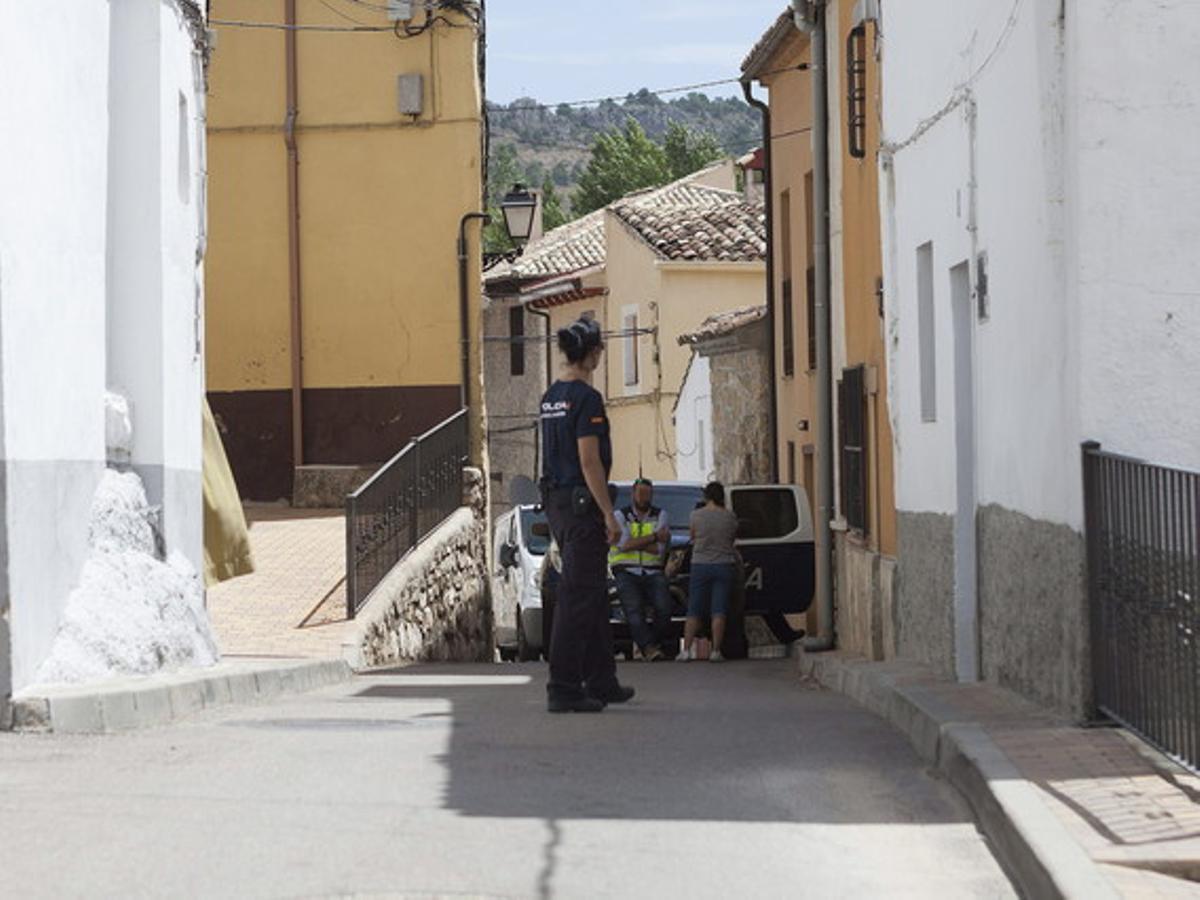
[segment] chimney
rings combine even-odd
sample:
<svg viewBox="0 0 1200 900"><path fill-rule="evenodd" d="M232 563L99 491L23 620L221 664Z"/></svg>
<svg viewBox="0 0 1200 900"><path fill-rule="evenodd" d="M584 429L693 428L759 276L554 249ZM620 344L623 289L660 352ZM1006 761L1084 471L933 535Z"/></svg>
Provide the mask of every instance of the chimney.
<svg viewBox="0 0 1200 900"><path fill-rule="evenodd" d="M530 190L535 197L537 202L533 218L529 241L532 242L543 236L544 230L543 191L540 189Z"/></svg>

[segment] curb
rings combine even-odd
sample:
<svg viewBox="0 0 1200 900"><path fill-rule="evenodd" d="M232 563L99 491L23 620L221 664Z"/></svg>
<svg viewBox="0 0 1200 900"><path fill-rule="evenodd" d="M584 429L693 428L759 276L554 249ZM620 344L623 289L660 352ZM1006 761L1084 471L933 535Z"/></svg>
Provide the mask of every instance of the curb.
<svg viewBox="0 0 1200 900"><path fill-rule="evenodd" d="M123 678L98 684L46 687L34 695L12 698L11 709L11 730L23 732L89 733L109 733L169 724L199 711L227 705L259 702L287 693L301 693L347 681L352 675L351 667L342 660L286 661L257 660L219 664L209 669L187 671L140 678Z"/></svg>
<svg viewBox="0 0 1200 900"><path fill-rule="evenodd" d="M1026 896L1037 898L1116 898L1120 896L1095 863L978 722L959 721L945 705L918 684L904 682L919 674L918 668L908 673L873 669L874 664L800 652L797 663L800 674L850 698L892 724L907 737L918 754L964 796L1000 862Z"/></svg>

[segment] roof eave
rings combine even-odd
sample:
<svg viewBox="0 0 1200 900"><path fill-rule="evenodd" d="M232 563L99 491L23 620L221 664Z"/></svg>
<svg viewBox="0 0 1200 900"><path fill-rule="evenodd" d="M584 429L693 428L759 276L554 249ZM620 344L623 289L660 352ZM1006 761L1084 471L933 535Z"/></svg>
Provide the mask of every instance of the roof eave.
<svg viewBox="0 0 1200 900"><path fill-rule="evenodd" d="M742 63L742 80L746 82L758 79L767 72L772 59L783 44L796 28L793 13L789 7L764 34Z"/></svg>
<svg viewBox="0 0 1200 900"><path fill-rule="evenodd" d="M655 263L656 268L675 271L698 270L710 271L715 270L738 270L751 271L765 268L766 261L765 256L759 259L745 260L729 260L675 259L659 258Z"/></svg>

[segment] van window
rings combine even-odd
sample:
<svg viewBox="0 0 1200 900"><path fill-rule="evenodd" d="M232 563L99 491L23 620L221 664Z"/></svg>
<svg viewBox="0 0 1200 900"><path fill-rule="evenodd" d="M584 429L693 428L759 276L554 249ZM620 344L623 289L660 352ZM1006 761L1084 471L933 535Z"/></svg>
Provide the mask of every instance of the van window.
<svg viewBox="0 0 1200 900"><path fill-rule="evenodd" d="M532 530L535 523L547 523L546 514L523 508L520 512L520 520L523 542L528 552L536 556L544 555L548 548L550 538L546 536L535 535Z"/></svg>
<svg viewBox="0 0 1200 900"><path fill-rule="evenodd" d="M800 526L794 496L791 491L767 488L738 490L732 493L732 509L739 521L738 539L753 540L779 538L792 533Z"/></svg>

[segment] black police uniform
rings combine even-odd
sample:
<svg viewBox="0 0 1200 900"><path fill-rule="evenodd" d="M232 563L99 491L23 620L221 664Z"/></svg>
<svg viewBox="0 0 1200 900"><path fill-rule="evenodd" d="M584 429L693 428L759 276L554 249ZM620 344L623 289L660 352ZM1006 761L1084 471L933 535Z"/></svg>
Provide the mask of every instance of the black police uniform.
<svg viewBox="0 0 1200 900"><path fill-rule="evenodd" d="M607 477L613 460L608 420L601 395L585 381L556 381L542 398L541 414L544 454L542 490L547 517L562 558L562 575L557 595L549 657L550 678L548 688L550 700L572 701L586 694L601 698L618 689L609 614L607 557L609 544L603 515L588 491L580 463L577 440L581 437L597 436L601 460Z"/></svg>

